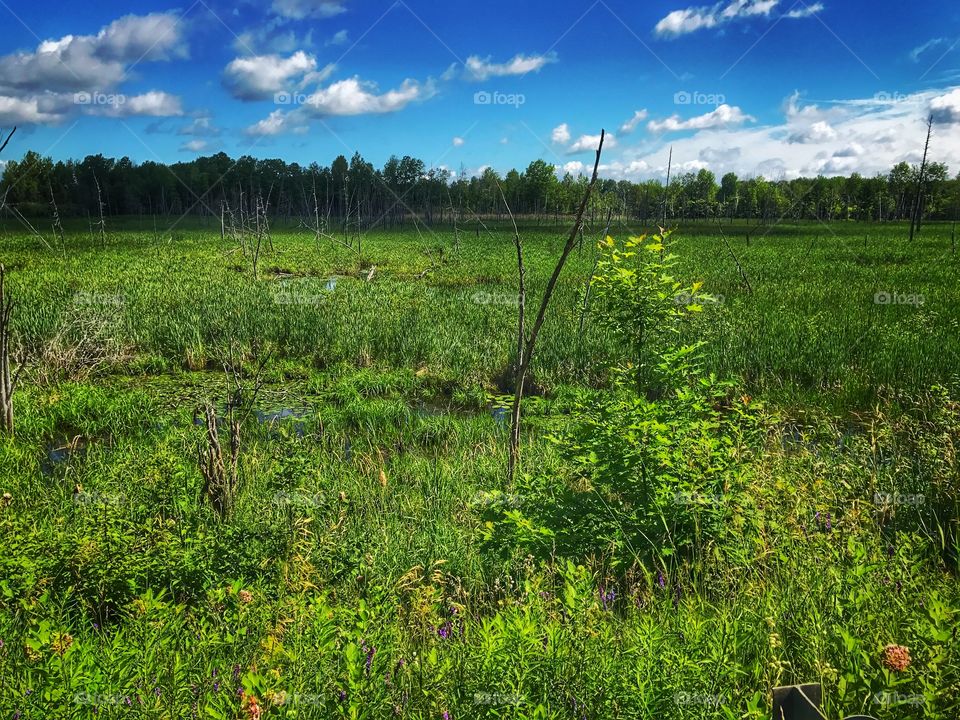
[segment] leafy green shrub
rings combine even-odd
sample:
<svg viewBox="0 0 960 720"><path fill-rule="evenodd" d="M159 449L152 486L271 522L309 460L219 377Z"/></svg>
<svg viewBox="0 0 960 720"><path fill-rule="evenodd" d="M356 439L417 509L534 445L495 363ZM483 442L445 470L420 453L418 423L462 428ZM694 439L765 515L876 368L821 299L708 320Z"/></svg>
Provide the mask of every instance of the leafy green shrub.
<svg viewBox="0 0 960 720"><path fill-rule="evenodd" d="M701 285L685 286L669 274L675 259L664 253L665 237L631 238L621 246L609 237L602 245L595 278L597 319L603 327L615 332L630 355L612 371L613 388L603 393L581 393L574 404L573 423L553 439L574 469L574 475L560 482L538 477L528 485L524 505L503 515L513 534L525 545L552 546L562 554L610 554L618 561L689 551L722 534L737 489L738 467L751 444L759 439L758 424L749 397L731 401L733 386L701 373L695 358L700 344L676 345L682 323L701 308L697 301Z"/></svg>

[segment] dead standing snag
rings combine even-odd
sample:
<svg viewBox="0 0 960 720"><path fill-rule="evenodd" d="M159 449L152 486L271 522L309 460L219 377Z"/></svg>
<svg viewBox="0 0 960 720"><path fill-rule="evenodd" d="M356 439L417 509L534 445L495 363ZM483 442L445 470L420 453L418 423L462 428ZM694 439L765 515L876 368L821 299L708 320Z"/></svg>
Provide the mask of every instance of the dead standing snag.
<svg viewBox="0 0 960 720"><path fill-rule="evenodd" d="M511 428L508 465L508 482L512 487L519 458L521 401L526 377L535 348L538 335L544 321L546 312L560 275L570 254L576 245L583 223L583 217L598 178L599 166L606 132L602 129L592 177L579 206L575 221L554 271L547 284L536 319L528 336L525 336L525 298L523 258L519 232L515 230L520 280L520 309L518 325L518 355L515 374L515 391L511 414Z"/></svg>

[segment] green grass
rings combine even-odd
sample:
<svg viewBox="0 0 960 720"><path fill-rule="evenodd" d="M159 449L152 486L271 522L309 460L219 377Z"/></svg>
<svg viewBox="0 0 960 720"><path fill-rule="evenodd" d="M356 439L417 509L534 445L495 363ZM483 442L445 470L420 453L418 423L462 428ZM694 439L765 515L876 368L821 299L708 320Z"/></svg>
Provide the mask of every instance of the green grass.
<svg viewBox="0 0 960 720"><path fill-rule="evenodd" d="M508 232L464 236L458 250L450 233L377 233L364 238L362 258L341 246L280 229L260 261L260 280L237 247L207 227L154 236L131 225L115 227L105 248L79 231L69 235L65 251L51 253L25 234L2 237L0 255L18 303L14 326L36 358L16 399L17 437L0 441L0 491L11 493L0 518L0 717L247 718L237 690L257 696L265 717L330 718L769 718L769 692L776 684L823 682L831 718L862 712L881 718L955 718L960 707L957 557L938 532L954 523L958 456L956 259L937 226L928 226L916 248L905 248L903 228L811 225L762 231L726 230L754 291L748 294L724 244L712 227L680 228L673 244L685 281L699 280L724 302L709 305L688 336L707 340L704 369L736 380L741 393L754 396L766 438L742 463L727 506L725 532L691 559L644 558L631 568L616 567L602 550L585 557L535 556L495 531L503 512L522 505L525 485L571 475L562 453L546 436L568 426L574 396L584 388L602 392L621 347L588 319L582 338L578 330L583 288L593 265L592 241L572 256L547 320L534 364L535 393L525 409L524 478L516 489L505 486L506 430L491 409L508 386L516 308L508 303L478 304L475 294L515 295L515 254ZM219 524L203 498L194 410L206 399L223 404L228 389L221 363L241 356L248 372L267 351L271 354L255 415L243 426L242 485L234 516ZM538 298L563 240L559 229L523 229L530 293ZM910 646L913 663L905 674L883 669L880 651L891 642ZM924 295L922 307L875 305L879 290ZM877 493L923 498L891 509L876 502ZM286 408L295 417L263 422Z"/></svg>

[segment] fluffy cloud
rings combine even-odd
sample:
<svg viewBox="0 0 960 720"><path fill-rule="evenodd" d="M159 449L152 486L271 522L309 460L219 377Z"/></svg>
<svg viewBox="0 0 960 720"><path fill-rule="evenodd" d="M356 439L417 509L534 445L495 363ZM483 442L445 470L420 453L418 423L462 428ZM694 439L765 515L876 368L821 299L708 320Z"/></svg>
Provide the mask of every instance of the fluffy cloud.
<svg viewBox="0 0 960 720"><path fill-rule="evenodd" d="M293 20L302 20L310 18L319 19L329 18L347 12L344 3L340 0L273 0L271 8L276 15Z"/></svg>
<svg viewBox="0 0 960 720"><path fill-rule="evenodd" d="M51 124L61 122L77 109L72 93L92 93L108 91L117 87L137 63L169 60L187 57L182 25L174 13L153 13L145 16L127 15L102 28L96 35L69 35L41 42L34 51L21 51L0 57L0 119L24 123ZM169 114L174 108L168 95L161 93L165 98L158 109L159 95L155 92L129 99L137 101L126 110L132 114L154 114L154 110Z"/></svg>
<svg viewBox="0 0 960 720"><path fill-rule="evenodd" d="M129 65L137 62L163 60L186 56L186 49L182 42L181 27L175 16L168 14L152 14L145 16L126 16L105 27L95 36L80 36L68 35L56 40L43 41L34 52L20 52L0 57L0 88L14 89L20 92L53 92L102 90L114 87L125 77Z"/></svg>
<svg viewBox="0 0 960 720"><path fill-rule="evenodd" d="M574 154L584 152L595 152L600 144L601 135L581 135L574 143L567 148L567 154ZM617 146L617 139L613 134L607 133L604 139L604 151L611 150Z"/></svg>
<svg viewBox="0 0 960 720"><path fill-rule="evenodd" d="M470 56L466 62L466 69L469 78L478 81L483 81L493 77L523 75L533 72L537 72L546 65L554 62L558 59L553 54L528 56L519 54L510 60L502 64L492 63L489 57L483 59L477 56Z"/></svg>
<svg viewBox="0 0 960 720"><path fill-rule="evenodd" d="M243 100L257 100L271 98L275 94L288 88L293 79L301 79L309 73L316 71L317 65L316 58L299 50L289 57L285 58L275 54L236 58L227 65L223 77L224 86L237 98Z"/></svg>
<svg viewBox="0 0 960 720"><path fill-rule="evenodd" d="M203 152L209 149L209 145L206 140L196 139L194 140L188 141L182 144L179 149L182 152L189 152L198 153Z"/></svg>
<svg viewBox="0 0 960 720"><path fill-rule="evenodd" d="M793 19L801 19L813 16L820 13L825 6L820 2L794 9L785 14L784 18Z"/></svg>
<svg viewBox="0 0 960 720"><path fill-rule="evenodd" d="M45 124L59 122L65 116L61 113L44 111L41 107L40 100L36 98L24 99L0 95L0 125Z"/></svg>
<svg viewBox="0 0 960 720"><path fill-rule="evenodd" d="M208 116L199 116L190 123L182 127L177 131L177 135L183 136L206 137L210 138L219 136L221 131L212 124L212 119Z"/></svg>
<svg viewBox="0 0 960 720"><path fill-rule="evenodd" d="M781 0L735 0L727 3L721 2L712 6L692 7L676 10L670 13L656 24L655 31L659 36L671 38L693 33L703 29L715 28L725 24L754 17L770 17L779 4ZM799 8L795 8L782 16L786 18L797 19L811 16L823 10L821 2Z"/></svg>
<svg viewBox="0 0 960 720"><path fill-rule="evenodd" d="M633 116L620 127L619 131L622 136L633 132L640 123L648 117L648 111L644 109L635 112Z"/></svg>
<svg viewBox="0 0 960 720"><path fill-rule="evenodd" d="M306 127L299 120L299 116L295 113L287 113L278 109L270 113L268 117L247 128L244 133L252 137L266 137L275 136L291 132L297 133L306 131Z"/></svg>
<svg viewBox="0 0 960 720"><path fill-rule="evenodd" d="M118 95L116 101L101 105L89 105L89 113L114 117L133 117L137 116L154 117L175 117L183 115L183 111L179 97L160 91L151 91L140 95L132 96Z"/></svg>
<svg viewBox="0 0 960 720"><path fill-rule="evenodd" d="M675 132L691 130L700 130L739 125L756 120L742 111L739 107L722 104L713 111L687 120L682 120L679 115L674 115L661 121L652 121L647 125L651 133Z"/></svg>
<svg viewBox="0 0 960 720"><path fill-rule="evenodd" d="M571 143L573 138L568 123L563 123L552 130L551 139L554 144L561 145L566 145L565 153L569 155L585 152L595 152L600 143L600 135L582 135ZM615 148L617 144L617 139L612 133L606 133L604 143L604 151ZM572 167L577 163L574 161L565 165L564 167Z"/></svg>
<svg viewBox="0 0 960 720"><path fill-rule="evenodd" d="M715 127L702 129L689 136L653 144L647 140L636 147L624 149L616 161L607 161L602 170L605 177L638 179L645 177L663 177L666 172L669 146L673 146L673 167L683 172L705 167L719 176L729 171L747 177L759 174L772 179L843 175L857 172L867 176L887 172L899 162L918 164L922 157L927 118L932 110L940 122L960 122L960 91L960 87L917 93L892 102L869 97L832 101L827 108L802 104L797 96L787 99L781 122L757 127ZM960 134L936 130L936 160L947 163L955 173L960 164Z"/></svg>
<svg viewBox="0 0 960 720"><path fill-rule="evenodd" d="M113 22L101 30L95 38L95 43L101 55L128 62L149 61L158 61L187 57L187 50L182 39L182 28L179 18L173 13L152 13L145 16L127 15Z"/></svg>
<svg viewBox="0 0 960 720"><path fill-rule="evenodd" d="M421 83L410 79L404 81L398 88L380 94L376 84L355 77L334 83L307 95L304 103L291 111L275 110L267 117L245 130L246 134L252 136L274 136L291 132L296 133L306 132L311 118L337 116L353 116L367 114L385 114L400 111L412 103L427 100L436 93L433 81Z"/></svg>
<svg viewBox="0 0 960 720"><path fill-rule="evenodd" d="M411 103L428 99L436 93L433 82L420 83L410 79L406 80L397 88L378 95L377 84L354 77L337 82L316 91L308 97L302 109L316 116L348 116L366 114L382 114L395 112L403 109Z"/></svg>
<svg viewBox="0 0 960 720"><path fill-rule="evenodd" d="M348 31L344 29L337 32L326 43L327 46L341 46L347 44L349 41L349 35Z"/></svg>
<svg viewBox="0 0 960 720"><path fill-rule="evenodd" d="M452 141L453 146L456 147L462 147L465 143L465 142L464 138L460 137L454 137Z"/></svg>
<svg viewBox="0 0 960 720"><path fill-rule="evenodd" d="M837 133L827 121L821 120L811 124L807 127L792 132L788 137L788 142L801 144L818 143L835 139L837 137Z"/></svg>
<svg viewBox="0 0 960 720"><path fill-rule="evenodd" d="M930 112L936 124L960 124L960 87L948 93L932 98L930 102Z"/></svg>

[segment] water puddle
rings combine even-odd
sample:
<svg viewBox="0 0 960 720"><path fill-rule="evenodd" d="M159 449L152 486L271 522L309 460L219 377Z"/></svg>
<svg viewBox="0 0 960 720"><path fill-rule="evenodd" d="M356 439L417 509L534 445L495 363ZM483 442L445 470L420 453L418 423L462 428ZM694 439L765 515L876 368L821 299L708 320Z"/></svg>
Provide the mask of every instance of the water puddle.
<svg viewBox="0 0 960 720"><path fill-rule="evenodd" d="M108 436L101 438L90 438L81 434L70 436L60 436L45 446L44 456L41 462L41 471L44 476L53 476L59 468L69 468L73 460L84 457L93 444L99 443L106 445L112 445L112 438Z"/></svg>
<svg viewBox="0 0 960 720"><path fill-rule="evenodd" d="M311 408L303 407L301 408L283 408L272 410L255 410L254 416L259 424L269 426L272 430L282 423L288 422L298 438L305 437L307 421L315 413Z"/></svg>

